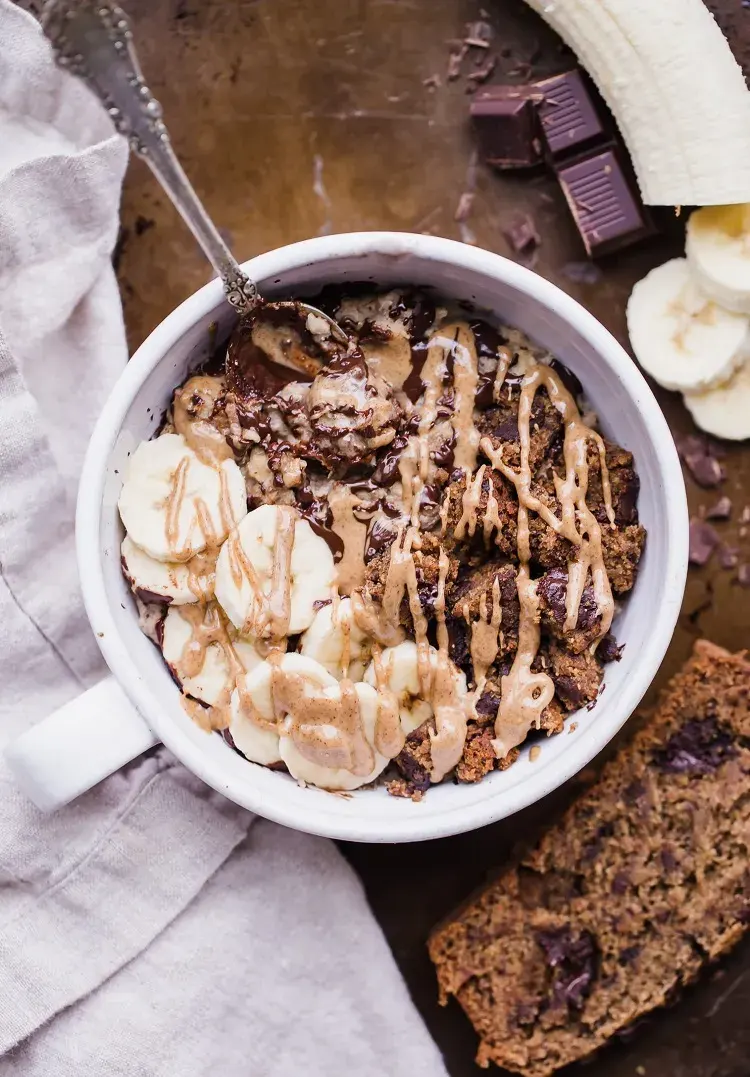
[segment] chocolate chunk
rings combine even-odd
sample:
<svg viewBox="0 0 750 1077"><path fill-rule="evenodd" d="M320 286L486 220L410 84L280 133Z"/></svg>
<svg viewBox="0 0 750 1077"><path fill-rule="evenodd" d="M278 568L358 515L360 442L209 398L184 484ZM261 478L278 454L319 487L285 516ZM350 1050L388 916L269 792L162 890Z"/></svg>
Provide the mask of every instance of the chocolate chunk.
<svg viewBox="0 0 750 1077"><path fill-rule="evenodd" d="M726 520L730 518L732 509L732 500L726 495L721 497L716 504L706 511L705 518L709 520Z"/></svg>
<svg viewBox="0 0 750 1077"><path fill-rule="evenodd" d="M574 70L534 83L534 90L542 94L543 99L539 107L539 114L544 140L553 159L579 152L595 140L604 141L605 131L596 111L593 100L578 70Z"/></svg>
<svg viewBox="0 0 750 1077"><path fill-rule="evenodd" d="M726 474L724 467L719 462L714 446L705 438L694 434L676 441L678 453L694 479L701 487L710 488L718 486L724 481Z"/></svg>
<svg viewBox="0 0 750 1077"><path fill-rule="evenodd" d="M603 255L623 248L650 234L652 230L638 198L626 175L615 147L597 150L595 154L557 168L557 176L587 252L591 257Z"/></svg>
<svg viewBox="0 0 750 1077"><path fill-rule="evenodd" d="M722 729L714 718L708 717L701 719L690 719L676 732L670 737L664 748L653 752L653 761L660 770L671 773L681 773L691 775L704 775L712 772L736 755L736 750L731 735Z"/></svg>
<svg viewBox="0 0 750 1077"><path fill-rule="evenodd" d="M516 254L527 253L536 249L541 240L533 221L529 215L518 215L507 228L503 230L503 234Z"/></svg>
<svg viewBox="0 0 750 1077"><path fill-rule="evenodd" d="M689 563L700 567L706 565L720 540L716 531L710 524L693 517L690 521L689 536Z"/></svg>
<svg viewBox="0 0 750 1077"><path fill-rule="evenodd" d="M552 990L552 1004L566 1004L575 1009L580 1009L589 993L597 974L598 954L595 938L588 932L584 930L576 939L570 926L552 931L537 931L536 937L545 957L546 962L553 971Z"/></svg>
<svg viewBox="0 0 750 1077"><path fill-rule="evenodd" d="M606 663L615 661L619 662L626 644L618 645L617 641L612 633L608 633L601 641L597 648L596 654L601 662Z"/></svg>
<svg viewBox="0 0 750 1077"><path fill-rule="evenodd" d="M490 716L495 718L500 707L501 699L499 695L490 689L485 689L476 704L476 713L483 716Z"/></svg>
<svg viewBox="0 0 750 1077"><path fill-rule="evenodd" d="M531 168L541 164L543 157L540 135L541 131L537 107L539 97L535 100L526 88L499 86L485 89L471 102L470 113L479 141L480 151L487 163L499 169Z"/></svg>

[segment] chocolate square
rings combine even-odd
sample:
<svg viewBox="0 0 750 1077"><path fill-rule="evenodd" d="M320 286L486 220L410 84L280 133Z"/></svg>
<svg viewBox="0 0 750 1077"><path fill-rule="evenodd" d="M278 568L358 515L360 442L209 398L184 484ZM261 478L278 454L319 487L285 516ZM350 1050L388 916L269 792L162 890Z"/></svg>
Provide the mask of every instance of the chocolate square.
<svg viewBox="0 0 750 1077"><path fill-rule="evenodd" d="M557 176L588 254L595 257L620 249L650 234L652 228L638 197L624 170L613 146L557 168Z"/></svg>
<svg viewBox="0 0 750 1077"><path fill-rule="evenodd" d="M605 130L596 110L593 99L579 71L572 70L563 74L534 83L534 90L544 96L539 108L539 113L543 137L553 159L579 152L592 141L605 139Z"/></svg>
<svg viewBox="0 0 750 1077"><path fill-rule="evenodd" d="M470 113L478 136L481 154L488 164L500 169L533 168L543 161L540 123L537 108L542 98L525 87L498 86L489 88L476 96L470 105Z"/></svg>

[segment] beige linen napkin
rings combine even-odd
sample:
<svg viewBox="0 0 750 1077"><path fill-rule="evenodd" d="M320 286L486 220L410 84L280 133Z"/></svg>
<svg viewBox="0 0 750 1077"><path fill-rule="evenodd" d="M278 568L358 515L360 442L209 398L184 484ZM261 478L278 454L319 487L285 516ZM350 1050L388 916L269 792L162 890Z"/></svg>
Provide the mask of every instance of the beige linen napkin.
<svg viewBox="0 0 750 1077"><path fill-rule="evenodd" d="M215 794L158 748L56 815L44 817L17 792L7 771L0 767L0 1077L201 1077L259 1075L439 1077L445 1073L437 1050L424 1029L354 875L331 843L294 833L255 818ZM8 0L0 0L0 745L98 679L104 669L80 603L73 546L73 491L90 426L126 358L121 310L111 264L127 150L87 91L55 68L36 22Z"/></svg>

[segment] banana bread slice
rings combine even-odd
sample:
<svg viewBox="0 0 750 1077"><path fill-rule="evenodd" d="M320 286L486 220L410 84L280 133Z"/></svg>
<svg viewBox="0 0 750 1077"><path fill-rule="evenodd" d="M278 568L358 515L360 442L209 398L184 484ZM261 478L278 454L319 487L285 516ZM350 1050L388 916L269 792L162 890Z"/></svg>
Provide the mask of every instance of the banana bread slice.
<svg viewBox="0 0 750 1077"><path fill-rule="evenodd" d="M701 640L681 672L671 681L651 719L605 768L598 780L541 839L534 849L432 933L428 949L437 971L442 1004L455 994L480 1036L479 1065L494 1063L530 1077L546 1077L560 1067L586 1056L648 1012L672 999L707 963L735 945L750 924L750 661Z"/></svg>

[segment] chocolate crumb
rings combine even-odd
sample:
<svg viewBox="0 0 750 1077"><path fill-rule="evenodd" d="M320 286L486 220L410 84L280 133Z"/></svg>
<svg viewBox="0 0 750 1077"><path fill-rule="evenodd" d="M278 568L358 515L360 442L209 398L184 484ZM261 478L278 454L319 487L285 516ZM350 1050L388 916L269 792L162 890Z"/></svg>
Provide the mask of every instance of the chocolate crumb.
<svg viewBox="0 0 750 1077"><path fill-rule="evenodd" d="M454 81L460 77L462 64L468 52L468 46L462 43L458 48L452 49L449 55L446 75L447 81Z"/></svg>
<svg viewBox="0 0 750 1077"><path fill-rule="evenodd" d="M562 274L569 279L577 283L592 284L598 283L601 279L602 273L601 269L592 262L588 261L574 261L565 264L562 269Z"/></svg>
<svg viewBox="0 0 750 1077"><path fill-rule="evenodd" d="M528 214L514 218L508 228L503 230L503 234L516 254L527 253L534 250L539 246L541 239L532 219Z"/></svg>
<svg viewBox="0 0 750 1077"><path fill-rule="evenodd" d="M136 236L140 236L145 232L155 226L156 221L139 214L135 220L134 229Z"/></svg>
<svg viewBox="0 0 750 1077"><path fill-rule="evenodd" d="M491 76L497 64L497 59L494 55L488 58L486 63L478 68L467 76L467 81L469 85L467 88L467 92L471 93Z"/></svg>
<svg viewBox="0 0 750 1077"><path fill-rule="evenodd" d="M708 520L726 520L730 518L732 509L732 500L726 495L721 497L717 503L706 511L705 518Z"/></svg>
<svg viewBox="0 0 750 1077"><path fill-rule="evenodd" d="M720 541L718 534L710 524L694 517L690 520L689 539L689 563L698 566L703 566L707 564Z"/></svg>

